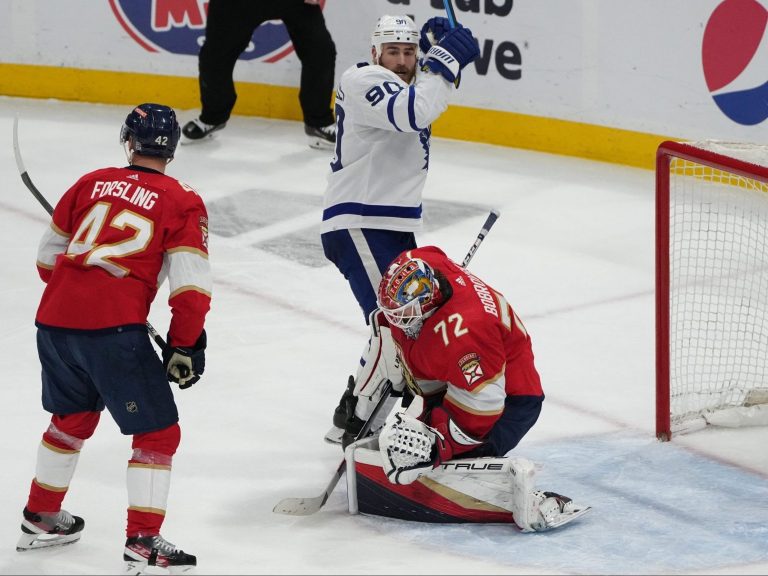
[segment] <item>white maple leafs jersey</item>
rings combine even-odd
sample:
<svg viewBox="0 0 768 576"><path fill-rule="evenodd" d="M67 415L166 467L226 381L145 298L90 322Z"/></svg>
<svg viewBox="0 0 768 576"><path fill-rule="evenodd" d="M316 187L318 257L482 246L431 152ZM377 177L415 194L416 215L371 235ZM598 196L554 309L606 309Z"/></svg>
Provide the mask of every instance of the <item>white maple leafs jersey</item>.
<svg viewBox="0 0 768 576"><path fill-rule="evenodd" d="M413 232L420 230L422 221L422 194L429 163L431 123L445 111L453 85L438 74L417 70L416 80L410 85L383 66L362 63L349 68L341 77L336 96L337 143L324 197L321 233L347 228L371 228Z"/></svg>

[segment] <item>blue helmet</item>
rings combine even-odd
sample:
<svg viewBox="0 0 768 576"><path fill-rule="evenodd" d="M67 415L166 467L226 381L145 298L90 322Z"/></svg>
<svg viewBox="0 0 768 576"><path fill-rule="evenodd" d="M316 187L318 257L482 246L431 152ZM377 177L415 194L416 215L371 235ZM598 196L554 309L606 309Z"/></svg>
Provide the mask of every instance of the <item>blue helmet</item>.
<svg viewBox="0 0 768 576"><path fill-rule="evenodd" d="M174 153L180 137L180 129L174 110L167 106L151 103L144 103L134 108L132 112L127 116L120 134L120 140L122 144L132 138L134 152L141 155L158 157L170 159L174 157Z"/></svg>

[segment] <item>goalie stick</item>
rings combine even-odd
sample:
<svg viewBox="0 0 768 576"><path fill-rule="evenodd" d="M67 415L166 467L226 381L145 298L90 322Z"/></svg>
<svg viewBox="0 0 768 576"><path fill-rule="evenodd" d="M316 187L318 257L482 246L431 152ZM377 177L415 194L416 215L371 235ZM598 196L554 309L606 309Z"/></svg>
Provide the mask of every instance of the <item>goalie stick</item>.
<svg viewBox="0 0 768 576"><path fill-rule="evenodd" d="M315 497L305 498L298 497L286 498L282 500L273 508L273 512L282 514L303 516L313 514L319 511L325 504L344 473L346 468L346 458L343 458L336 470L324 492ZM362 439L367 435L374 420L389 396L391 391L391 384L387 382L380 398L369 417L355 438L355 441Z"/></svg>
<svg viewBox="0 0 768 576"><path fill-rule="evenodd" d="M304 498L298 497L286 498L282 500L273 508L273 512L282 514L304 516L316 513L323 507L344 473L346 468L346 458L343 458L336 470L324 492L315 497ZM466 267L469 263L480 245L500 215L500 211L493 209L486 219L477 238L469 250L462 263L462 267ZM361 430L355 437L355 441L362 439L366 436L375 418L391 392L391 383L387 382L379 400L371 414Z"/></svg>
<svg viewBox="0 0 768 576"><path fill-rule="evenodd" d="M18 117L14 117L13 130L13 147L16 164L22 180L26 187L51 216L53 212L53 207L34 184L29 176L22 159L20 149L18 137ZM146 326L149 333L159 347L164 350L168 347L164 340L151 324L147 321Z"/></svg>

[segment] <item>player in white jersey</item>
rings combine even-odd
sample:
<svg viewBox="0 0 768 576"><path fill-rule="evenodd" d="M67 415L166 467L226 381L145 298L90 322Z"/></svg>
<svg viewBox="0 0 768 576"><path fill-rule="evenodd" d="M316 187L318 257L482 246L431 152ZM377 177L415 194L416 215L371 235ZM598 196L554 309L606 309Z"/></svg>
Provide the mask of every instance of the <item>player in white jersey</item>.
<svg viewBox="0 0 768 576"><path fill-rule="evenodd" d="M376 308L376 291L386 266L401 252L416 247L415 232L420 231L422 222L422 194L429 164L431 125L447 108L450 95L457 88L459 72L480 55L478 43L469 30L459 25L452 29L445 18L432 18L419 30L410 17L385 15L379 19L372 34L371 63L359 63L342 74L336 95L337 142L324 199L321 238L326 257L335 264L348 281L366 319ZM334 425L340 429L354 417L352 389L355 380L350 376L347 390L334 416ZM366 351L360 365L366 363ZM419 48L424 56L419 60Z"/></svg>

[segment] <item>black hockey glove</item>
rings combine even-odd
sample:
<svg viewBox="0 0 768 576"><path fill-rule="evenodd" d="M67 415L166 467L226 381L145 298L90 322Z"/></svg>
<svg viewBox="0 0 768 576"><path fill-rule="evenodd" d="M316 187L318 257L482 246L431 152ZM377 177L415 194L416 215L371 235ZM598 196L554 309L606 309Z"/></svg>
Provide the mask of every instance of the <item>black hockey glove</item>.
<svg viewBox="0 0 768 576"><path fill-rule="evenodd" d="M334 425L338 428L344 429L342 440L342 447L344 448L354 441L365 423L364 421L355 415L355 409L359 398L353 395L355 384L354 376L350 375L348 381L347 388L342 396L334 414Z"/></svg>
<svg viewBox="0 0 768 576"><path fill-rule="evenodd" d="M189 388L199 380L204 371L205 365L205 351L207 344L207 336L204 329L192 348L184 347L167 347L162 351L163 363L169 381L179 383L179 388L184 389Z"/></svg>

